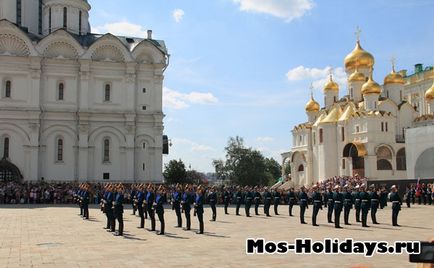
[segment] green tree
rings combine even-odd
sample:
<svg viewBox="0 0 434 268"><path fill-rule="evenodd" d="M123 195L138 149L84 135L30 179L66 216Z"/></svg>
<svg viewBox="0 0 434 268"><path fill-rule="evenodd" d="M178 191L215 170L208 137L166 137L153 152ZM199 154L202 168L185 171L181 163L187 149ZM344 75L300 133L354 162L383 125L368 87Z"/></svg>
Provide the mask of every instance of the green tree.
<svg viewBox="0 0 434 268"><path fill-rule="evenodd" d="M268 185L272 181L280 177L280 166L275 160L265 158L260 151L245 147L243 138L237 136L229 138L228 144L225 148L226 153L226 157L225 161L221 160L214 160L213 164L219 179L225 178L236 184L243 185Z"/></svg>
<svg viewBox="0 0 434 268"><path fill-rule="evenodd" d="M170 162L165 165L165 169L163 173L166 183L171 184L181 183L180 184L188 183L187 176L187 172L185 166L185 165L181 159L179 160L174 160L168 161Z"/></svg>
<svg viewBox="0 0 434 268"><path fill-rule="evenodd" d="M272 184L276 183L277 179L281 177L282 176L281 172L281 166L275 159L271 158L265 158L265 162L266 172L269 179L269 183L267 184Z"/></svg>

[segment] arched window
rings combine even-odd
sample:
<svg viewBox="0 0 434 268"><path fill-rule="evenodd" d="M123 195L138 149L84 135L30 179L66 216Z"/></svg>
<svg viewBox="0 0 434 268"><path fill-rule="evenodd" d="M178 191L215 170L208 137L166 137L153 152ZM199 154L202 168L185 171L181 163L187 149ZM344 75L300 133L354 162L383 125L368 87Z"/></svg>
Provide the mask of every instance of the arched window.
<svg viewBox="0 0 434 268"><path fill-rule="evenodd" d="M4 95L6 98L10 98L11 96L11 87L12 85L10 80L7 80L5 83L5 91Z"/></svg>
<svg viewBox="0 0 434 268"><path fill-rule="evenodd" d="M82 33L82 11L79 11L79 35L83 34Z"/></svg>
<svg viewBox="0 0 434 268"><path fill-rule="evenodd" d="M303 172L304 171L304 167L301 163L301 165L299 165L298 170L298 172Z"/></svg>
<svg viewBox="0 0 434 268"><path fill-rule="evenodd" d="M49 19L48 25L49 23L49 33L53 32L52 31L52 10L50 6L49 11L49 17L48 21Z"/></svg>
<svg viewBox="0 0 434 268"><path fill-rule="evenodd" d="M66 28L67 28L67 7L64 7L63 10L63 27Z"/></svg>
<svg viewBox="0 0 434 268"><path fill-rule="evenodd" d="M320 144L323 143L323 129L321 129L323 128L319 129L319 142Z"/></svg>
<svg viewBox="0 0 434 268"><path fill-rule="evenodd" d="M382 146L378 148L376 153L377 157L377 170L392 170L392 166L390 161L392 160L392 153L390 149L386 146Z"/></svg>
<svg viewBox="0 0 434 268"><path fill-rule="evenodd" d="M63 161L63 139L59 138L57 141L57 161Z"/></svg>
<svg viewBox="0 0 434 268"><path fill-rule="evenodd" d="M58 88L58 100L64 100L64 83L59 83Z"/></svg>
<svg viewBox="0 0 434 268"><path fill-rule="evenodd" d="M109 102L111 98L111 85L109 84L105 84L104 93L104 100L105 102Z"/></svg>
<svg viewBox="0 0 434 268"><path fill-rule="evenodd" d="M103 144L103 162L109 162L110 160L110 143L109 139L105 138L107 139L104 139Z"/></svg>
<svg viewBox="0 0 434 268"><path fill-rule="evenodd" d="M3 149L4 147L3 156L5 158L9 158L9 137L5 137L4 140L4 145Z"/></svg>
<svg viewBox="0 0 434 268"><path fill-rule="evenodd" d="M397 170L406 170L406 155L405 148L401 148L397 153L396 158L396 162Z"/></svg>

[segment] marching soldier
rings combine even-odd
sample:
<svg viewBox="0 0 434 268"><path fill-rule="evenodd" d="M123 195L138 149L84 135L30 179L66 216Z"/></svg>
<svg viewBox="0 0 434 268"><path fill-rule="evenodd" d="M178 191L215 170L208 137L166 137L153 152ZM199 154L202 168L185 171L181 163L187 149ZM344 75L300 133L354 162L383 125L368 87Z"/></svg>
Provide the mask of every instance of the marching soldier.
<svg viewBox="0 0 434 268"><path fill-rule="evenodd" d="M186 219L186 229L184 230L190 230L191 224L191 216L190 214L191 210L192 198L193 198L192 194L192 190L191 186L187 185L185 186L185 190L182 196L181 207L182 205L182 211L184 212Z"/></svg>
<svg viewBox="0 0 434 268"><path fill-rule="evenodd" d="M399 227L401 225L398 225L398 216L399 212L401 209L402 201L397 191L397 189L395 185L394 184L391 188L390 200L392 203L392 224L393 226L397 226Z"/></svg>
<svg viewBox="0 0 434 268"><path fill-rule="evenodd" d="M90 185L86 184L83 187L82 197L82 201L83 215L83 219L89 219L89 209L90 195L89 191Z"/></svg>
<svg viewBox="0 0 434 268"><path fill-rule="evenodd" d="M356 185L354 190L352 192L352 196L353 202L355 206L355 210L356 222L361 222L360 217L361 207L360 190L360 186L358 185Z"/></svg>
<svg viewBox="0 0 434 268"><path fill-rule="evenodd" d="M387 206L388 193L385 187L382 187L381 191L380 192L380 209L382 209Z"/></svg>
<svg viewBox="0 0 434 268"><path fill-rule="evenodd" d="M269 213L269 208L270 210L272 196L270 192L269 192L267 187L265 187L264 198L264 215L265 213L267 217L271 217Z"/></svg>
<svg viewBox="0 0 434 268"><path fill-rule="evenodd" d="M370 201L369 194L366 192L364 183L362 184L360 188L361 189L360 194L361 205L362 221L362 227L369 227L367 224L367 219L370 207Z"/></svg>
<svg viewBox="0 0 434 268"><path fill-rule="evenodd" d="M241 205L242 199L242 194L241 190L239 186L237 186L236 199L236 215L239 216L240 216L239 211Z"/></svg>
<svg viewBox="0 0 434 268"><path fill-rule="evenodd" d="M176 210L175 211L177 218L177 226L175 227L181 228L182 226L181 204L182 197L181 194L181 186L178 184L177 183L175 190L172 194L172 210Z"/></svg>
<svg viewBox="0 0 434 268"><path fill-rule="evenodd" d="M350 211L352 208L352 197L351 193L349 189L349 185L348 184L344 186L345 191L343 195L344 199L344 224L347 225L352 225L349 223L349 219Z"/></svg>
<svg viewBox="0 0 434 268"><path fill-rule="evenodd" d="M113 227L112 227L114 231L115 227L115 219L117 220L119 225L118 230L119 231L114 234L116 236L123 236L124 223L123 222L123 208L124 192L124 188L122 184L118 184L117 191L116 195L114 203L113 201L113 206L114 216L112 221Z"/></svg>
<svg viewBox="0 0 434 268"><path fill-rule="evenodd" d="M153 207L157 215L160 222L160 232L156 234L159 235L164 235L165 231L164 211L164 209L163 205L165 201L165 197L166 191L164 186L162 185L161 184L157 191L154 203L153 202Z"/></svg>
<svg viewBox="0 0 434 268"><path fill-rule="evenodd" d="M203 206L203 191L202 186L198 186L194 203L195 213L198 219L199 223L199 232L198 230L197 234L203 234L204 232L204 228L203 215L204 211Z"/></svg>
<svg viewBox="0 0 434 268"><path fill-rule="evenodd" d="M224 201L224 208L225 214L229 214L228 212L228 208L231 198L231 192L229 192L228 187L224 187L224 193L223 197Z"/></svg>
<svg viewBox="0 0 434 268"><path fill-rule="evenodd" d="M115 232L113 224L114 212L113 214L112 203L115 199L114 192L114 186L110 184L109 184L107 188L106 196L104 200L104 208L107 219L107 224L105 229L107 229L107 232Z"/></svg>
<svg viewBox="0 0 434 268"><path fill-rule="evenodd" d="M130 199L132 207L133 210L132 215L135 215L137 208L137 204L134 200L136 199L137 192L136 187L137 186L133 184L131 187Z"/></svg>
<svg viewBox="0 0 434 268"><path fill-rule="evenodd" d="M373 183L370 187L369 198L370 198L371 210L371 215L372 223L375 224L379 224L376 219L376 216L377 210L379 206L379 197L377 193L377 191L374 184Z"/></svg>
<svg viewBox="0 0 434 268"><path fill-rule="evenodd" d="M146 200L147 211L149 215L151 222L151 231L155 231L155 211L153 210L153 206L155 198L154 187L152 184L149 184L147 191Z"/></svg>
<svg viewBox="0 0 434 268"><path fill-rule="evenodd" d="M416 196L416 190L414 185L412 185L411 188L411 201L413 205L415 204Z"/></svg>
<svg viewBox="0 0 434 268"><path fill-rule="evenodd" d="M308 197L306 192L305 191L305 187L303 186L301 187L301 191L299 194L299 199L298 197L300 204L300 218L301 224L307 224L304 220L304 215L307 208L308 210Z"/></svg>
<svg viewBox="0 0 434 268"><path fill-rule="evenodd" d="M287 201L289 209L289 216L293 216L292 211L293 207L296 202L295 191L294 193L294 188L290 188L290 189L287 195Z"/></svg>
<svg viewBox="0 0 434 268"><path fill-rule="evenodd" d="M262 198L257 186L255 186L254 193L253 197L254 195L255 211L255 215L259 215L259 206Z"/></svg>
<svg viewBox="0 0 434 268"><path fill-rule="evenodd" d="M253 196L252 192L251 192L249 187L246 187L245 190L245 209L246 217L251 217L250 214L250 210L253 198Z"/></svg>
<svg viewBox="0 0 434 268"><path fill-rule="evenodd" d="M334 224L335 222L335 228L342 228L340 225L340 215L342 211L343 205L343 196L341 192L340 191L340 187L341 186L337 185L334 187L335 191L333 194L333 198L334 204L333 203L334 209L335 219Z"/></svg>
<svg viewBox="0 0 434 268"><path fill-rule="evenodd" d="M144 208L143 210L145 198L143 190L144 190L144 185L139 185L137 191L137 193L135 197L135 201L138 212L140 219L140 226L137 228L144 228L144 223L145 225L144 219L145 221L144 214Z"/></svg>
<svg viewBox="0 0 434 268"><path fill-rule="evenodd" d="M317 216L319 212L319 210L322 210L322 196L317 190L317 185L313 185L312 188L312 198L313 204L312 221L312 225L315 226L319 226L317 223ZM304 223L304 211L302 221L301 223ZM302 197L307 199L307 195L304 197ZM302 204L300 201L300 208ZM307 207L307 201L306 203L306 209ZM302 198L301 194L300 197L301 198ZM304 187L303 190L304 192Z"/></svg>
<svg viewBox="0 0 434 268"><path fill-rule="evenodd" d="M273 195L274 203L274 213L275 215L279 215L278 211L278 207L280 203L281 195L279 191L280 190L275 190Z"/></svg>
<svg viewBox="0 0 434 268"><path fill-rule="evenodd" d="M217 212L216 208L217 198L217 194L215 190L216 190L215 186L214 186L210 188L212 189L211 190L208 196L207 200L209 203L212 210L212 219L209 221L216 221Z"/></svg>
<svg viewBox="0 0 434 268"><path fill-rule="evenodd" d="M333 223L332 218L333 214L334 206L333 192L332 191L331 186L329 186L328 189L326 196L327 200L327 215L328 223Z"/></svg>

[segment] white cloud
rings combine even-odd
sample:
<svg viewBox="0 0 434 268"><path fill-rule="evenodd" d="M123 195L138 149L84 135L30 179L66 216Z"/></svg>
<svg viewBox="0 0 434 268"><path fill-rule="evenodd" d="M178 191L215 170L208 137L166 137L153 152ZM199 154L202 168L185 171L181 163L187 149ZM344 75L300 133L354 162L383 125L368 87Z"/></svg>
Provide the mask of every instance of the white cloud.
<svg viewBox="0 0 434 268"><path fill-rule="evenodd" d="M271 137L258 137L255 139L259 142L263 142L264 143L268 142L272 142L274 139Z"/></svg>
<svg viewBox="0 0 434 268"><path fill-rule="evenodd" d="M215 151L213 150L215 149L210 146L202 144L197 143L188 139L178 138L174 138L173 137L172 142L174 146L181 145L185 145L189 147L191 151L196 152L206 152Z"/></svg>
<svg viewBox="0 0 434 268"><path fill-rule="evenodd" d="M190 107L191 104L199 104L206 105L218 103L218 99L210 92L206 93L198 92L182 93L165 87L163 89L163 106L168 108L177 109L184 109Z"/></svg>
<svg viewBox="0 0 434 268"><path fill-rule="evenodd" d="M322 89L325 84L329 78L330 71L333 67L327 66L321 69L322 68L311 68L305 67L301 65L292 69L287 72L286 76L289 81L296 81L307 80L311 81L314 88L317 89ZM341 89L345 87L347 77L345 72L342 66L332 70L333 80L339 84Z"/></svg>
<svg viewBox="0 0 434 268"><path fill-rule="evenodd" d="M181 9L176 9L172 12L172 16L177 23L179 23L183 18L185 14L185 12Z"/></svg>
<svg viewBox="0 0 434 268"><path fill-rule="evenodd" d="M239 5L241 11L260 13L268 14L282 19L286 21L286 22L290 22L295 19L302 17L303 15L314 7L314 2L311 0L233 0L233 2Z"/></svg>
<svg viewBox="0 0 434 268"><path fill-rule="evenodd" d="M141 37L143 38L147 36L147 30L145 29L140 25L134 24L126 21L122 21L120 22L108 23L101 26L98 26L92 27L92 31L96 33L104 34L105 33L110 33L114 35L125 36Z"/></svg>

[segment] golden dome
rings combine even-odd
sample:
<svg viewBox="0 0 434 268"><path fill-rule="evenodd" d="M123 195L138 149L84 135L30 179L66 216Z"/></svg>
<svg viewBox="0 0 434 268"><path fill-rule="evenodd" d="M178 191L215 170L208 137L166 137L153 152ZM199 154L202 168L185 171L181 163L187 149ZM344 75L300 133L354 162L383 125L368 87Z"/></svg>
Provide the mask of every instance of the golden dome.
<svg viewBox="0 0 434 268"><path fill-rule="evenodd" d="M382 89L380 85L372 79L372 70L371 73L367 82L362 85L361 91L362 95L377 94L381 94Z"/></svg>
<svg viewBox="0 0 434 268"><path fill-rule="evenodd" d="M318 102L316 102L313 98L313 96L312 95L310 99L307 103L305 107L305 110L308 112L318 112L320 110L320 106Z"/></svg>
<svg viewBox="0 0 434 268"><path fill-rule="evenodd" d="M344 60L345 68L348 70L354 69L357 66L363 68L370 68L374 66L375 60L373 56L362 48L359 41L357 41L356 45L352 52L346 56Z"/></svg>
<svg viewBox="0 0 434 268"><path fill-rule="evenodd" d="M329 81L325 84L324 88L324 92L331 91L339 91L339 85L335 82L332 80L332 76L330 74L330 78Z"/></svg>
<svg viewBox="0 0 434 268"><path fill-rule="evenodd" d="M405 84L405 81L403 77L400 73L396 73L393 67L391 74L390 72L385 78L384 81L384 85L389 84Z"/></svg>
<svg viewBox="0 0 434 268"><path fill-rule="evenodd" d="M350 76L349 75L348 82L365 82L366 80L366 78L363 73L359 72L357 68L357 66L355 70Z"/></svg>
<svg viewBox="0 0 434 268"><path fill-rule="evenodd" d="M429 101L434 100L434 83L425 93L425 99Z"/></svg>

